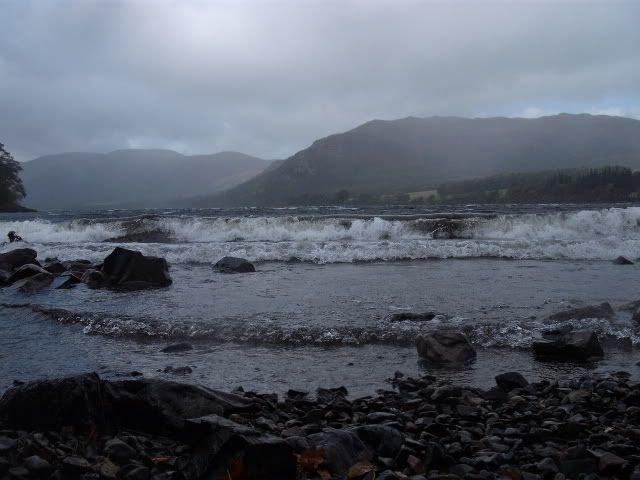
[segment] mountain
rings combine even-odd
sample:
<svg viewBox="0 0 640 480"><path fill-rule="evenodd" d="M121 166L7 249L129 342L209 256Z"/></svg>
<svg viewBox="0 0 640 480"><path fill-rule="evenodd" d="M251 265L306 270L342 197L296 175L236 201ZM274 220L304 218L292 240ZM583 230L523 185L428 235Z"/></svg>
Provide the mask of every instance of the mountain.
<svg viewBox="0 0 640 480"><path fill-rule="evenodd" d="M500 117L471 119L455 117L407 118L390 121L374 120L349 131L324 138L252 179L225 192L204 197L196 203L200 206L227 205L283 205L328 198L345 189L349 195L370 193L427 190L446 181L511 172L610 165L624 165L640 169L640 121L621 117L561 114L533 119Z"/></svg>
<svg viewBox="0 0 640 480"><path fill-rule="evenodd" d="M180 206L186 198L231 188L262 172L271 162L235 152L224 152L207 155L186 156L170 150L149 150L127 149L104 154L96 153L66 153L44 156L22 164L23 168L21 175L27 194L27 203L37 209L63 209L111 207L134 208Z"/></svg>

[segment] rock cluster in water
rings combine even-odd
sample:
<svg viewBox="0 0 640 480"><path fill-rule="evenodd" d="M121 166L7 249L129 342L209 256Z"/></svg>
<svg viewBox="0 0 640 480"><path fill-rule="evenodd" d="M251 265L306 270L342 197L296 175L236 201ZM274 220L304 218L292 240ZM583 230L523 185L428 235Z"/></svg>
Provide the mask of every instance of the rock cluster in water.
<svg viewBox="0 0 640 480"><path fill-rule="evenodd" d="M37 259L37 251L27 248L16 249L0 255L0 286L9 286L21 292L34 292L49 288L70 288L79 283L84 283L91 288L107 288L136 289L162 287L172 284L168 264L164 258L143 255L141 252L117 247L97 266L86 260L59 261L55 259L48 259L43 266Z"/></svg>
<svg viewBox="0 0 640 480"><path fill-rule="evenodd" d="M409 378L397 372L388 390L381 390L374 396L351 399L345 387L318 389L313 397L305 392L291 390L282 397L238 390L230 394L190 385L158 380L105 381L92 374L29 383L9 389L0 401L0 476L15 478L164 480L173 478L227 480L347 479L351 480L498 479L640 479L640 385L623 372L609 376L587 376L578 380L530 382L514 371L496 376L496 386L487 390L451 384L431 377Z"/></svg>

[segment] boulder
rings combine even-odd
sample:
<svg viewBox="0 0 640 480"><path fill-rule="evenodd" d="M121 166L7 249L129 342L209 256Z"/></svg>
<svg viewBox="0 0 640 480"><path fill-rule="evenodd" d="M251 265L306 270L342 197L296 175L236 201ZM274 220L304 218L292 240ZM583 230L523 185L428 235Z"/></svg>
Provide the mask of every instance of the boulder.
<svg viewBox="0 0 640 480"><path fill-rule="evenodd" d="M356 432L352 431L329 428L322 432L310 435L306 437L308 442L313 448L320 449L324 449L325 454L324 465L328 471L332 474L332 478L345 478L348 471L351 466L359 462L370 461L372 458L371 453L360 439Z"/></svg>
<svg viewBox="0 0 640 480"><path fill-rule="evenodd" d="M521 388L526 387L529 383L520 373L516 372L508 372L495 376L496 385L506 391L510 391L516 388Z"/></svg>
<svg viewBox="0 0 640 480"><path fill-rule="evenodd" d="M47 263L44 267L44 269L50 273L57 275L61 274L67 271L67 269L62 263L58 261L53 261L55 262Z"/></svg>
<svg viewBox="0 0 640 480"><path fill-rule="evenodd" d="M240 478L248 480L276 479L280 480L295 480L297 476L297 465L293 449L284 439L273 436L262 434L250 428L217 415L210 415L198 418L190 419L185 422L185 435L192 440L195 450L186 467L189 477L200 478L206 473L206 478L213 480L220 480L232 478Z"/></svg>
<svg viewBox="0 0 640 480"><path fill-rule="evenodd" d="M429 321L435 318L436 314L432 312L415 313L411 312L403 312L399 313L395 313L389 316L389 320L392 322L405 321Z"/></svg>
<svg viewBox="0 0 640 480"><path fill-rule="evenodd" d="M27 248L23 248L10 251L6 253L0 254L0 269L3 270L11 271L25 264L39 264L36 260L37 254L35 250Z"/></svg>
<svg viewBox="0 0 640 480"><path fill-rule="evenodd" d="M79 259L75 259L77 260L72 260L60 262L63 267L68 271L79 271L81 272L93 267L92 264L89 260Z"/></svg>
<svg viewBox="0 0 640 480"><path fill-rule="evenodd" d="M424 336L419 336L417 340L417 351L421 357L433 363L442 364L450 364L452 363L461 364L469 362L476 358L476 352L464 334L457 332L437 332Z"/></svg>
<svg viewBox="0 0 640 480"><path fill-rule="evenodd" d="M106 257L103 264L102 271L105 273L111 284L118 286L137 288L154 287L161 287L170 285L172 281L168 271L169 267L165 259L160 257L146 256L140 252L119 247L116 247L110 255Z"/></svg>
<svg viewBox="0 0 640 480"><path fill-rule="evenodd" d="M83 272L81 279L81 282L86 284L89 288L94 289L101 288L108 285L109 282L107 276L101 271L93 269L88 269Z"/></svg>
<svg viewBox="0 0 640 480"><path fill-rule="evenodd" d="M80 283L82 277L81 272L66 272L54 278L52 285L52 288L59 289L67 289L71 288Z"/></svg>
<svg viewBox="0 0 640 480"><path fill-rule="evenodd" d="M12 288L16 289L21 292L30 293L38 291L48 287L53 283L54 276L47 271L29 277L18 281L12 284Z"/></svg>
<svg viewBox="0 0 640 480"><path fill-rule="evenodd" d="M245 259L235 257L231 257L227 256L218 261L214 266L214 269L224 273L244 273L255 272L255 266L249 262Z"/></svg>
<svg viewBox="0 0 640 480"><path fill-rule="evenodd" d="M8 281L11 276L11 272L4 270L0 269L0 286L4 286L8 285Z"/></svg>
<svg viewBox="0 0 640 480"><path fill-rule="evenodd" d="M570 309L553 314L548 317L549 320L556 321L564 321L577 319L594 318L610 319L614 317L615 313L613 309L609 303L605 302L601 304Z"/></svg>
<svg viewBox="0 0 640 480"><path fill-rule="evenodd" d="M405 435L397 429L388 426L380 425L363 425L351 429L376 457L396 458L400 452L405 439Z"/></svg>
<svg viewBox="0 0 640 480"><path fill-rule="evenodd" d="M12 274L6 282L10 285L18 281L35 275L41 273L51 273L37 265L31 264L26 264L17 268Z"/></svg>
<svg viewBox="0 0 640 480"><path fill-rule="evenodd" d="M101 380L95 373L52 379L33 381L9 389L0 400L0 422L4 427L28 430L57 430L64 426L72 426L82 429L98 428L102 431L115 431L121 428L130 428L148 432L171 432L182 431L185 419L213 414L226 415L241 411L252 411L255 407L253 402L237 395L211 390L207 388L155 379L108 381Z"/></svg>
<svg viewBox="0 0 640 480"><path fill-rule="evenodd" d="M533 350L534 354L537 358L545 360L547 359L569 361L586 361L592 358L600 357L604 354L596 333L590 330L577 330L566 332L558 332L552 335L547 335L545 340L537 341L533 343Z"/></svg>
<svg viewBox="0 0 640 480"><path fill-rule="evenodd" d="M612 262L616 265L632 265L635 263L623 256L619 256Z"/></svg>
<svg viewBox="0 0 640 480"><path fill-rule="evenodd" d="M188 351L193 349L193 347L190 343L186 342L183 342L179 343L171 344L161 349L161 352L166 353L174 353L179 352Z"/></svg>

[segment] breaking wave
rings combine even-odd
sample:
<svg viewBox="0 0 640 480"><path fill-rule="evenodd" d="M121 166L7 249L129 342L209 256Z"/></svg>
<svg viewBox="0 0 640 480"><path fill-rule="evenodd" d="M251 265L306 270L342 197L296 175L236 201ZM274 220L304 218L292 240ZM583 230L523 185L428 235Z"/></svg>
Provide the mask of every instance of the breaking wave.
<svg viewBox="0 0 640 480"><path fill-rule="evenodd" d="M436 258L502 257L525 259L574 259L607 260L619 255L636 258L640 249L640 206L566 212L487 216L361 216L254 216L210 217L189 215L177 216L150 215L126 218L95 218L56 222L41 219L0 223L0 232L14 230L36 246L41 256L99 259L113 247L113 243L134 244L146 253L165 256L175 263L203 262L209 263L224 255L243 256L253 261L300 261L320 263L425 259Z"/></svg>

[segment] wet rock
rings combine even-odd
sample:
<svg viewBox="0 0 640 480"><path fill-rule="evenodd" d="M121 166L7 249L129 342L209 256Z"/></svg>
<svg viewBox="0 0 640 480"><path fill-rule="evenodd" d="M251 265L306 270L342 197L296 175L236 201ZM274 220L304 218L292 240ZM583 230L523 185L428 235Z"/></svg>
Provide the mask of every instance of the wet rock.
<svg viewBox="0 0 640 480"><path fill-rule="evenodd" d="M568 459L560 462L560 470L570 478L578 478L580 474L598 473L598 466L595 459L589 458L578 458L576 459Z"/></svg>
<svg viewBox="0 0 640 480"><path fill-rule="evenodd" d="M187 375L192 373L193 371L190 367L186 366L178 367L167 366L164 370L164 373L170 373L176 375Z"/></svg>
<svg viewBox="0 0 640 480"><path fill-rule="evenodd" d="M51 287L55 289L68 289L72 288L76 285L81 283L81 275L74 275L73 272L65 272L59 276L55 277L52 283Z"/></svg>
<svg viewBox="0 0 640 480"><path fill-rule="evenodd" d="M635 263L623 256L619 256L612 262L616 265L632 265Z"/></svg>
<svg viewBox="0 0 640 480"><path fill-rule="evenodd" d="M222 258L215 264L213 268L218 271L224 273L246 273L255 272L255 266L249 262L245 259L236 257L231 257L227 256Z"/></svg>
<svg viewBox="0 0 640 480"><path fill-rule="evenodd" d="M81 282L85 284L92 289L96 289L104 287L109 284L109 280L106 275L102 272L98 270L92 269L88 269L83 272L81 279Z"/></svg>
<svg viewBox="0 0 640 480"><path fill-rule="evenodd" d="M91 470L91 465L85 458L73 456L69 456L62 460L62 466L65 471L71 474L75 474L77 475Z"/></svg>
<svg viewBox="0 0 640 480"><path fill-rule="evenodd" d="M8 285L8 281L11 276L11 272L4 270L0 269L0 286L4 286Z"/></svg>
<svg viewBox="0 0 640 480"><path fill-rule="evenodd" d="M25 264L15 270L14 271L7 281L7 284L11 285L20 280L42 273L48 274L49 272L37 265L31 264Z"/></svg>
<svg viewBox="0 0 640 480"><path fill-rule="evenodd" d="M77 260L72 260L60 262L66 271L72 271L83 272L88 269L92 268L92 264L89 260L79 259L75 259Z"/></svg>
<svg viewBox="0 0 640 480"><path fill-rule="evenodd" d="M287 442L280 438L269 435L264 435L252 429L216 415L187 420L184 431L188 437L193 439L197 449L192 465L194 474L208 472L208 478L222 480L223 478L270 479L295 480L297 468L292 448Z"/></svg>
<svg viewBox="0 0 640 480"><path fill-rule="evenodd" d="M352 430L369 449L374 456L395 458L399 453L405 440L405 435L397 429L391 427L379 425L362 425L364 426L354 427Z"/></svg>
<svg viewBox="0 0 640 480"><path fill-rule="evenodd" d="M611 475L615 474L621 470L626 466L628 462L624 459L610 452L607 452L600 456L599 461L599 470L602 474Z"/></svg>
<svg viewBox="0 0 640 480"><path fill-rule="evenodd" d="M54 274L55 275L59 275L67 271L65 267L61 262L57 261L54 261L49 263L45 264L44 269L50 273Z"/></svg>
<svg viewBox="0 0 640 480"><path fill-rule="evenodd" d="M17 444L17 440L4 436L0 436L0 454L4 454L10 450L16 448Z"/></svg>
<svg viewBox="0 0 640 480"><path fill-rule="evenodd" d="M24 293L30 293L39 291L44 289L48 287L52 284L54 278L53 275L47 272L43 272L18 281L12 284L12 288Z"/></svg>
<svg viewBox="0 0 640 480"><path fill-rule="evenodd" d="M169 345L161 349L161 352L168 353L172 353L188 351L193 349L193 348L192 344L185 342L180 342L182 343L177 343Z"/></svg>
<svg viewBox="0 0 640 480"><path fill-rule="evenodd" d="M136 456L136 450L121 440L117 438L113 438L106 442L104 449L107 456L111 459L119 463L123 463Z"/></svg>
<svg viewBox="0 0 640 480"><path fill-rule="evenodd" d="M595 318L610 319L614 317L615 313L613 309L609 303L605 302L601 304L570 309L553 314L548 317L549 320L556 321L564 321L576 319Z"/></svg>
<svg viewBox="0 0 640 480"><path fill-rule="evenodd" d="M50 471L52 467L50 463L41 457L37 455L33 455L24 459L24 466L31 472L38 474L44 474Z"/></svg>
<svg viewBox="0 0 640 480"><path fill-rule="evenodd" d="M464 334L457 332L437 332L424 336L419 336L417 340L417 349L420 356L425 359L433 363L441 364L451 363L462 364L470 362L476 358L476 353Z"/></svg>
<svg viewBox="0 0 640 480"><path fill-rule="evenodd" d="M11 272L23 265L30 264L38 265L38 262L36 261L37 253L35 250L27 248L22 248L20 249L15 249L0 255L0 270Z"/></svg>
<svg viewBox="0 0 640 480"><path fill-rule="evenodd" d="M164 258L148 256L143 255L141 252L118 247L116 247L109 256L105 258L102 269L112 285L116 286L137 288L154 287L161 287L170 285L172 281L169 272L168 264Z"/></svg>
<svg viewBox="0 0 640 480"><path fill-rule="evenodd" d="M533 350L535 357L544 360L581 361L586 361L592 358L603 357L603 351L597 336L592 330L579 330L564 333L560 333L547 340L537 341L533 343Z"/></svg>
<svg viewBox="0 0 640 480"><path fill-rule="evenodd" d="M327 469L333 476L340 477L345 475L351 466L359 462L371 460L371 454L355 432L337 429L326 429L325 431L308 436L307 439L311 447L324 449L325 455L325 459L324 463Z"/></svg>
<svg viewBox="0 0 640 480"><path fill-rule="evenodd" d="M520 373L516 372L507 372L496 376L495 379L497 386L505 390L506 391L510 391L516 388L521 388L526 387L529 383Z"/></svg>
<svg viewBox="0 0 640 480"><path fill-rule="evenodd" d="M391 322L406 321L429 321L435 318L436 314L432 312L415 313L409 312L402 312L398 313L390 314L389 319Z"/></svg>

